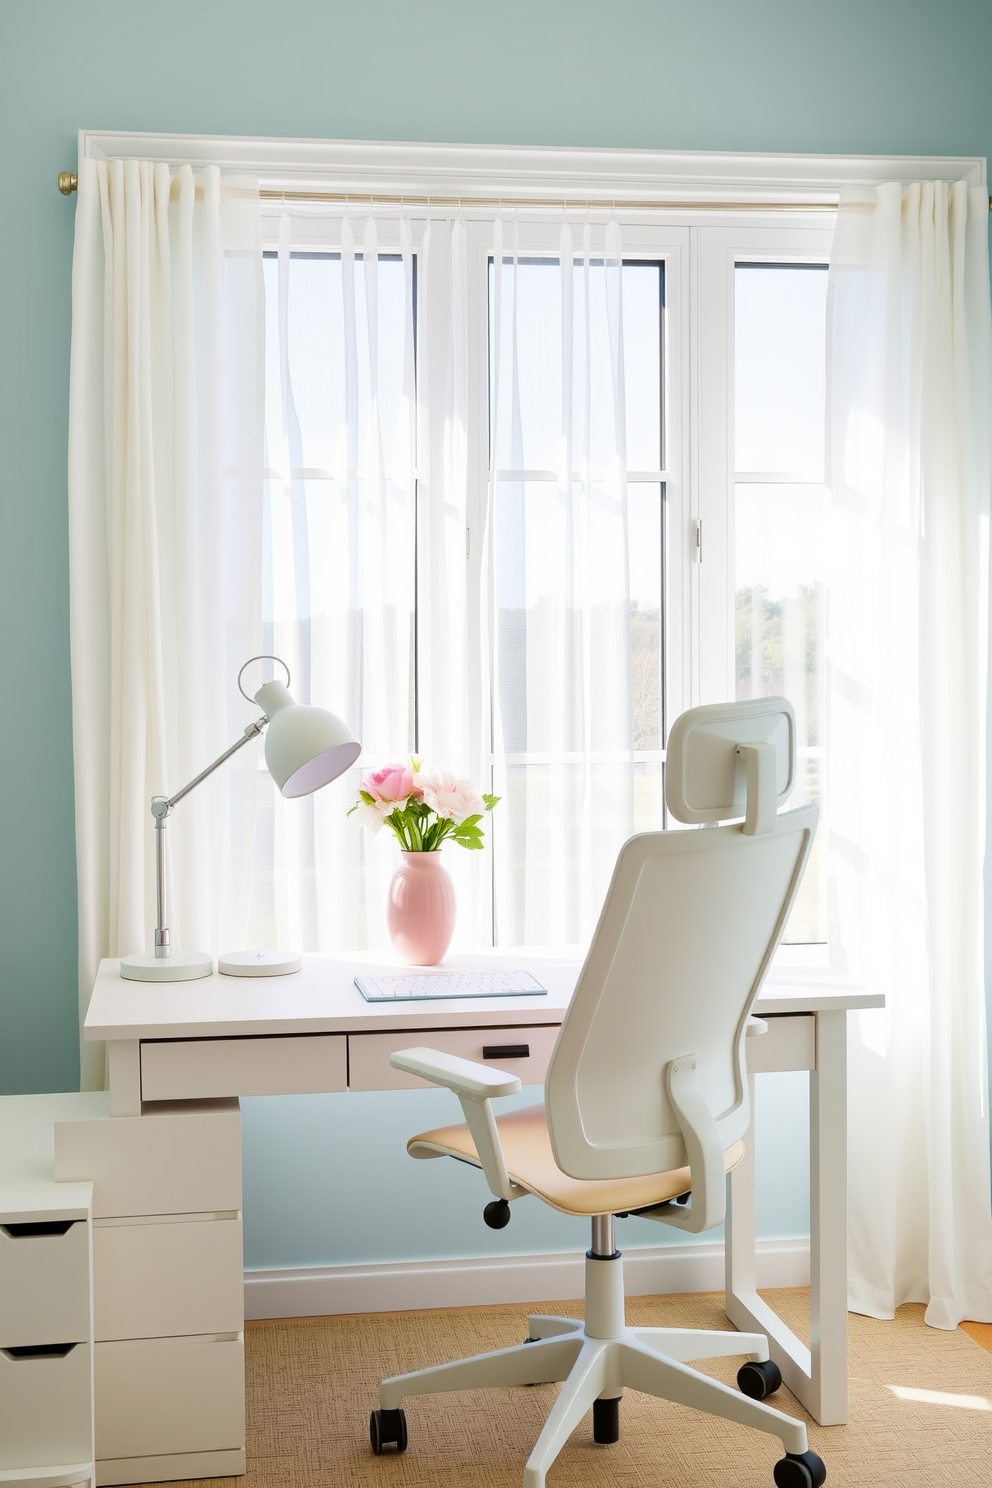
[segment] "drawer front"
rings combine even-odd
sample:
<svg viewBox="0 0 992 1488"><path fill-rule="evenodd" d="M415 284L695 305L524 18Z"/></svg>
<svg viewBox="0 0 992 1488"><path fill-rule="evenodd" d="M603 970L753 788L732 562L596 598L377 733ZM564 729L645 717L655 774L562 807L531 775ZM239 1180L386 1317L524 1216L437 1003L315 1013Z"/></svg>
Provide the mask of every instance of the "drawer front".
<svg viewBox="0 0 992 1488"><path fill-rule="evenodd" d="M526 1026L472 1029L436 1030L349 1035L349 1081L351 1090L381 1090L427 1088L430 1082L395 1069L389 1063L389 1055L396 1051L416 1046L432 1048L467 1059L480 1061L517 1075L525 1085L543 1083L549 1059L559 1032L558 1026Z"/></svg>
<svg viewBox="0 0 992 1488"><path fill-rule="evenodd" d="M263 1038L144 1041L141 1045L141 1088L144 1101L199 1099L214 1096L247 1096L273 1094L300 1094L344 1091L347 1087L347 1056L346 1035L310 1035Z"/></svg>
<svg viewBox="0 0 992 1488"><path fill-rule="evenodd" d="M55 1356L11 1358L7 1351L0 1350L0 1468L42 1467L93 1460L91 1400L91 1344L77 1344L62 1357Z"/></svg>
<svg viewBox="0 0 992 1488"><path fill-rule="evenodd" d="M95 1344L96 1457L103 1459L244 1448L244 1376L242 1339L175 1338L143 1341L105 1342Z"/></svg>
<svg viewBox="0 0 992 1488"><path fill-rule="evenodd" d="M202 1102L197 1108L179 1107L134 1117L109 1117L95 1121L59 1122L55 1129L55 1176L57 1180L91 1179L93 1183L93 1217L107 1217L238 1211L241 1207L241 1164L240 1111L236 1101Z"/></svg>
<svg viewBox="0 0 992 1488"><path fill-rule="evenodd" d="M74 1221L62 1235L37 1233L40 1226L10 1222L0 1226L0 1347L86 1341L90 1336L90 1281L89 1226L85 1221Z"/></svg>
<svg viewBox="0 0 992 1488"><path fill-rule="evenodd" d="M200 1221L134 1224L97 1224L94 1229L94 1337L99 1341L238 1332L242 1331L244 1298L242 1226L239 1218Z"/></svg>
<svg viewBox="0 0 992 1488"><path fill-rule="evenodd" d="M814 1070L816 1066L815 1017L811 1014L778 1015L767 1018L768 1033L745 1038L748 1071L752 1074L765 1072Z"/></svg>

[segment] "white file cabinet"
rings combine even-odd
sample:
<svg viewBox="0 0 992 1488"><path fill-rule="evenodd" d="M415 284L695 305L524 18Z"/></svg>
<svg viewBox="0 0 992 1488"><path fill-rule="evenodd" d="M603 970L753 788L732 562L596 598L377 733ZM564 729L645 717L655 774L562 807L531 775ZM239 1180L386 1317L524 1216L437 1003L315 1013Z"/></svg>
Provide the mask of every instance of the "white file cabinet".
<svg viewBox="0 0 992 1488"><path fill-rule="evenodd" d="M67 1183L85 1175L93 1186L94 1364L96 1484L101 1486L242 1474L245 1470L240 1108L234 1099L158 1102L136 1117L109 1117L109 1097L102 1096L102 1108L85 1119L58 1122L55 1137L55 1175Z"/></svg>
<svg viewBox="0 0 992 1488"><path fill-rule="evenodd" d="M92 1488L95 1482L93 1401L92 1184L86 1181L59 1184L54 1177L54 1128L56 1120L93 1111L93 1096L55 1096L0 1097L0 1484L22 1488Z"/></svg>
<svg viewBox="0 0 992 1488"><path fill-rule="evenodd" d="M158 1103L139 1118L111 1118L107 1093L0 1097L0 1488L80 1488L242 1474L245 1469L240 1109L236 1100Z"/></svg>

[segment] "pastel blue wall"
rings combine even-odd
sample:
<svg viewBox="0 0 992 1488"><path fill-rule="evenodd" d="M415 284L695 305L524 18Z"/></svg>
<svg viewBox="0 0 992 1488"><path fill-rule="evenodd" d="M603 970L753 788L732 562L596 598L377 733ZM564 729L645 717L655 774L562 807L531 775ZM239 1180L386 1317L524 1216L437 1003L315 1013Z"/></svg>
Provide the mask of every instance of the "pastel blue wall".
<svg viewBox="0 0 992 1488"><path fill-rule="evenodd" d="M992 91L986 78L992 38L991 0L711 0L502 0L375 0L1 0L0 28L0 667L0 1092L73 1088L77 1080L75 896L67 607L66 424L73 205L55 191L56 173L74 165L78 127L155 131L834 153L989 154L992 149ZM245 1103L249 1262L273 1265L503 1248L480 1225L470 1179L446 1166L403 1162L397 1134L434 1117L434 1095ZM778 1183L803 1132L789 1116L801 1106L789 1077L768 1095L765 1233L796 1233L805 1194ZM504 1244L526 1250L578 1243L574 1224L537 1211L521 1207ZM351 1159L341 1145L345 1100L350 1131L360 1109L367 1136ZM335 1209L330 1194L339 1176L349 1192L348 1207ZM645 1243L659 1243L665 1232L641 1223Z"/></svg>

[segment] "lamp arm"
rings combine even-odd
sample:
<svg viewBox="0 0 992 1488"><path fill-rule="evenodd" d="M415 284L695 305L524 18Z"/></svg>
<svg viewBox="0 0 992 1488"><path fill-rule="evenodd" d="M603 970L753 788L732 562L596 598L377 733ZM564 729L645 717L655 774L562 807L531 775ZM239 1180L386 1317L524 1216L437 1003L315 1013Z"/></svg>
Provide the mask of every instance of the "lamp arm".
<svg viewBox="0 0 992 1488"><path fill-rule="evenodd" d="M268 722L267 716L263 714L259 719L246 726L241 737L187 784L171 797L164 801L165 810L157 813L153 804L153 816L166 815L182 799L248 742L259 735ZM164 799L156 797L156 802Z"/></svg>
<svg viewBox="0 0 992 1488"><path fill-rule="evenodd" d="M156 903L157 919L154 941L154 955L162 960L171 956L170 933L167 924L165 857L165 826L173 807L242 747L260 734L269 720L265 714L246 726L241 737L187 784L171 797L156 796L152 798L151 811L155 823L156 839Z"/></svg>

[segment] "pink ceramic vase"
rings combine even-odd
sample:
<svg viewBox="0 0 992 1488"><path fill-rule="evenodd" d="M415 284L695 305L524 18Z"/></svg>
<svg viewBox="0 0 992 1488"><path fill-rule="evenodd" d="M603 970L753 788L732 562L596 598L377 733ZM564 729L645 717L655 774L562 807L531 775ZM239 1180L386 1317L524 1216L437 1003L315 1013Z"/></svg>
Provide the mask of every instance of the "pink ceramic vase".
<svg viewBox="0 0 992 1488"><path fill-rule="evenodd" d="M393 947L403 960L414 965L432 965L441 961L450 943L454 929L456 909L453 883L441 863L439 851L401 852L403 861L391 880L387 904L387 927Z"/></svg>

